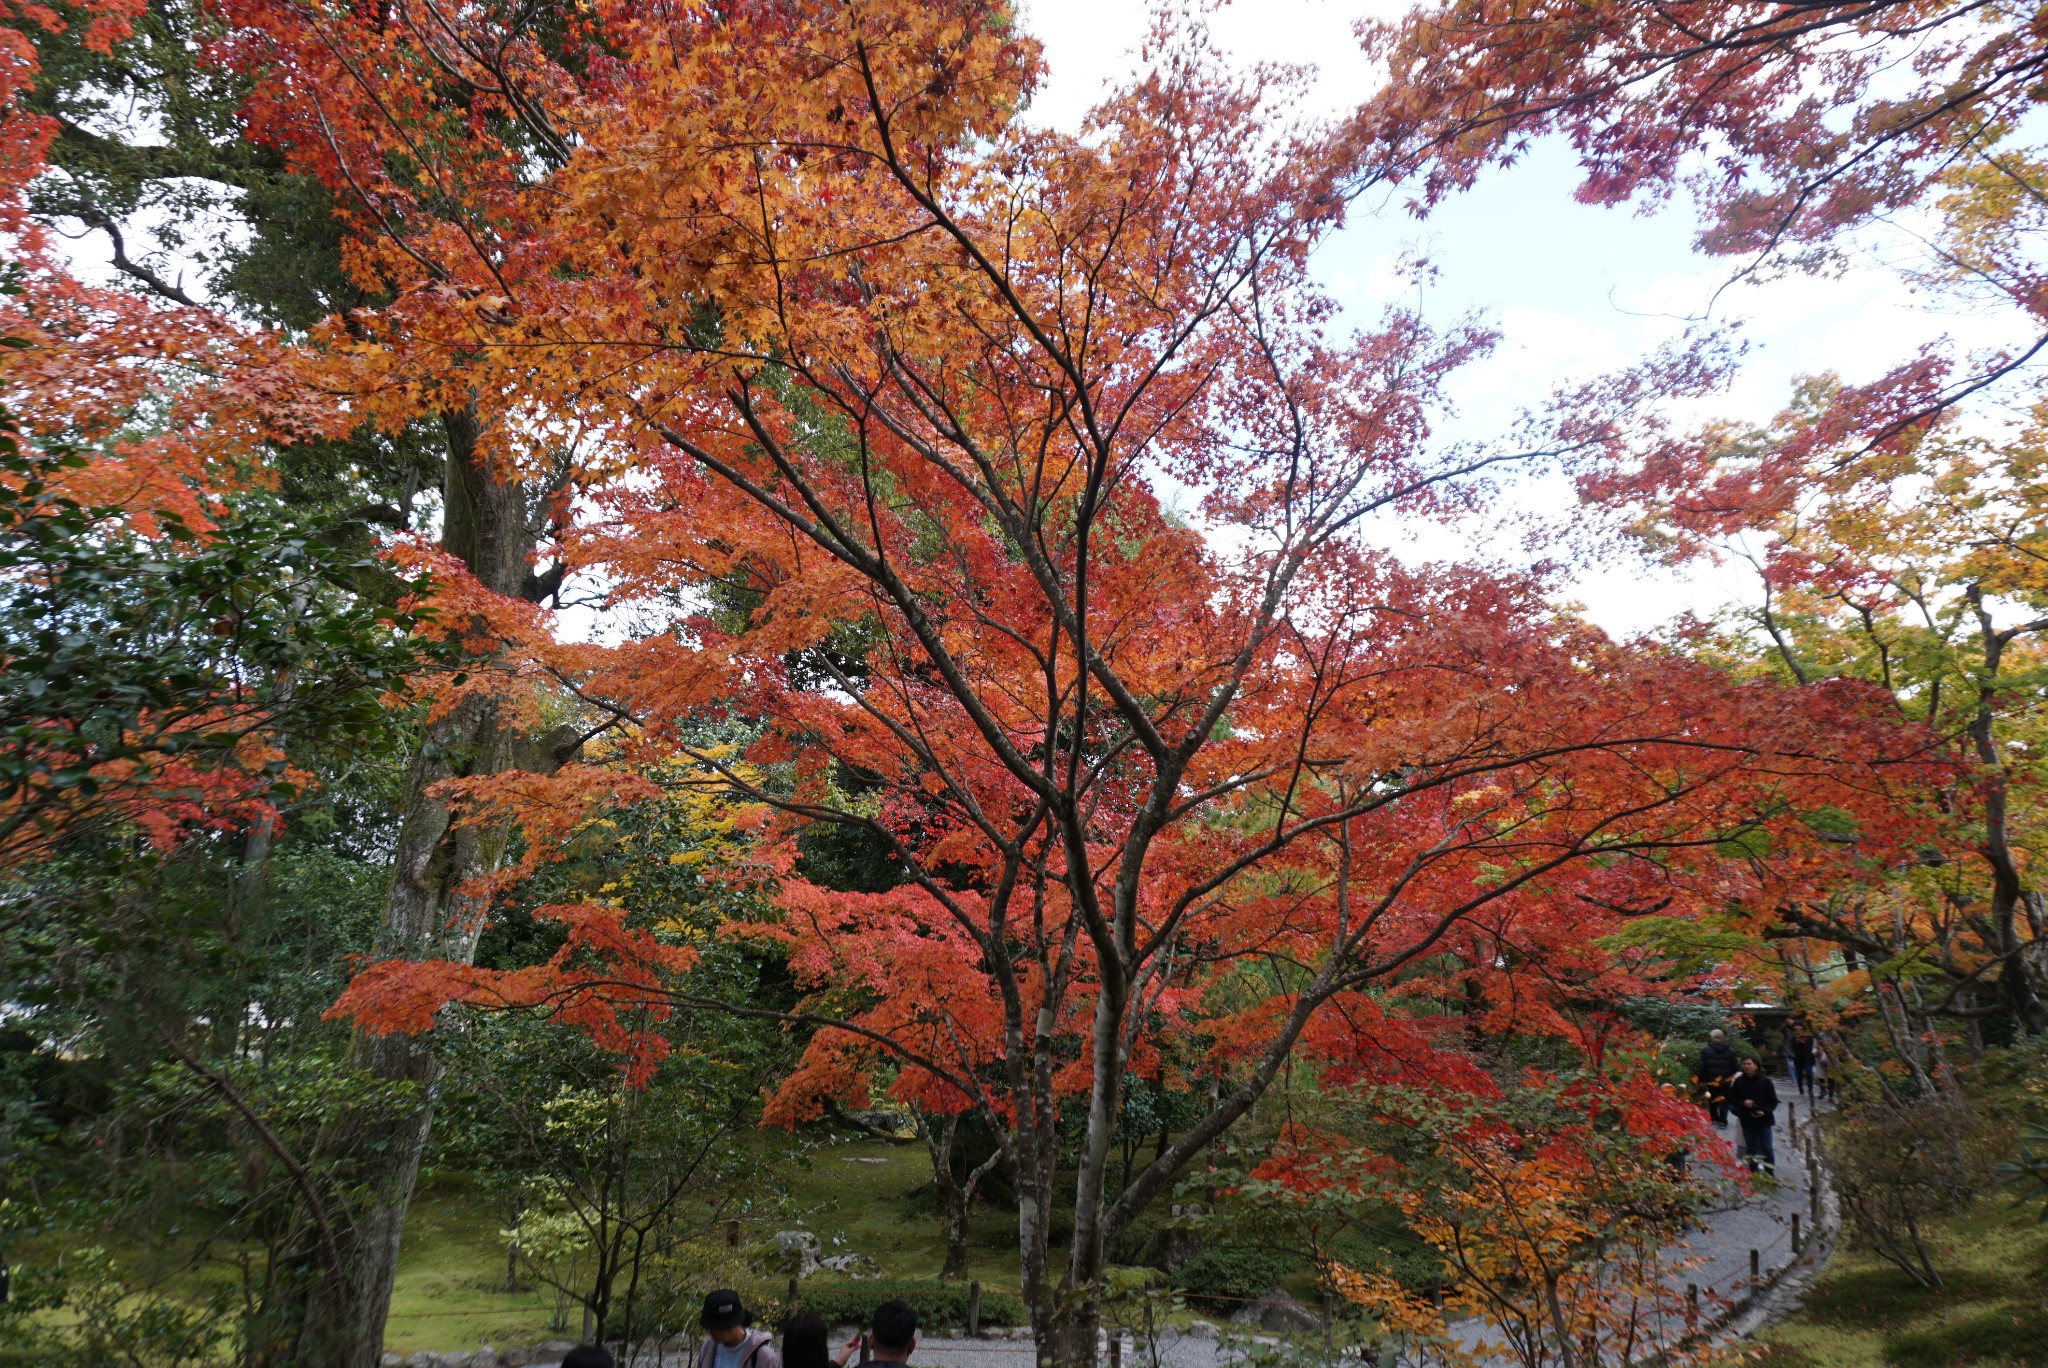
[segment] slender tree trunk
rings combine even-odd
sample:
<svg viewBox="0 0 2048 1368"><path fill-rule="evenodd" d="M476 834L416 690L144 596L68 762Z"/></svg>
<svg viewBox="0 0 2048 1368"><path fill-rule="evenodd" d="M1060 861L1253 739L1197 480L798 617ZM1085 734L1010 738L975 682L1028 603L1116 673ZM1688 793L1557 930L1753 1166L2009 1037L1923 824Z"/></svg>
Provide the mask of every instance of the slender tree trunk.
<svg viewBox="0 0 2048 1368"><path fill-rule="evenodd" d="M2043 999L2033 966L2018 936L2018 920L2026 896L2018 861L2011 848L2009 828L2008 777L1994 730L1998 678L2009 633L1994 632L1976 585L1969 592L1981 625L1985 647L1977 710L1969 731L1978 760L1984 767L1984 840L1980 851L1993 873L1989 917L1995 944L1991 947L2000 960L1999 985L2023 1032L2029 1035L2048 1033L2048 1000Z"/></svg>
<svg viewBox="0 0 2048 1368"><path fill-rule="evenodd" d="M1106 1252L1108 1203L1105 1199L1112 1141L1121 1101L1123 1070L1122 1043L1125 1002L1121 985L1105 983L1098 987L1093 1027L1090 1099L1075 1181L1075 1226L1058 1308L1048 1333L1041 1333L1040 1361L1069 1368L1095 1363Z"/></svg>
<svg viewBox="0 0 2048 1368"><path fill-rule="evenodd" d="M1059 1139L1051 1106L1055 1065L1051 1045L1058 1023L1048 995L1038 1010L1034 1042L1024 1060L1030 1082L1014 1137L1018 1168L1018 1217L1020 1285L1037 1341L1039 1362L1048 1362L1046 1330L1057 1314L1056 1286L1052 1271L1050 1229ZM1021 1035L1015 1048L1022 1053Z"/></svg>
<svg viewBox="0 0 2048 1368"><path fill-rule="evenodd" d="M404 1227L430 1131L439 1064L432 1037L359 1035L351 1043L351 1062L403 1099L396 1107L374 1105L337 1116L323 1135L322 1154L362 1194L347 1239L347 1305L334 1306L318 1284L309 1286L295 1368L377 1368ZM454 825L450 808L433 790L442 780L522 769L550 771L567 757L567 740L529 738L488 699L471 697L423 728L412 764L384 920L375 949L379 957L472 961L489 906L461 891L467 883L502 866L511 834L504 824ZM525 486L489 471L478 450L475 415L465 410L442 416L448 451L442 543L487 589L508 596L538 596L531 563L536 544Z"/></svg>
<svg viewBox="0 0 2048 1368"><path fill-rule="evenodd" d="M946 1251L940 1280L958 1280L966 1277L968 1269L968 1216L979 1185L1001 1159L1001 1150L995 1150L972 1169L964 1180L957 1177L952 1165L962 1114L956 1113L945 1117L942 1125L934 1127L930 1117L920 1115L920 1124L926 1138L933 1166L935 1188L939 1199L946 1232Z"/></svg>
<svg viewBox="0 0 2048 1368"><path fill-rule="evenodd" d="M966 1197L952 1170L952 1156L961 1118L957 1112L946 1116L937 1125L929 1115L919 1115L920 1126L927 1144L933 1172L934 1184L946 1233L946 1249L940 1280L956 1280L966 1275Z"/></svg>
<svg viewBox="0 0 2048 1368"><path fill-rule="evenodd" d="M518 1255L518 1243L508 1241L504 1287L504 1292L511 1293L517 1291ZM508 1199L506 1230L517 1230L522 1213L522 1204L518 1189L514 1186Z"/></svg>

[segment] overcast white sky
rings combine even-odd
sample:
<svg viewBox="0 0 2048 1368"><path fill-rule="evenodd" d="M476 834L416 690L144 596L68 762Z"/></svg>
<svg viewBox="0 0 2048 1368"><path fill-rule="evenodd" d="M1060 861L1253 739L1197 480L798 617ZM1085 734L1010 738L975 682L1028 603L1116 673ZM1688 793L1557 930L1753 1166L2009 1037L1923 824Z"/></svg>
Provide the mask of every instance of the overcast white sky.
<svg viewBox="0 0 2048 1368"><path fill-rule="evenodd" d="M1552 145L1419 223L1397 206L1355 211L1351 225L1319 254L1318 274L1359 324L1394 297L1413 302L1416 290L1392 270L1403 251L1421 248L1441 273L1422 301L1427 315L1442 322L1481 310L1505 335L1497 355L1468 371L1457 391L1461 427L1503 426L1519 407L1539 401L1562 381L1628 364L1713 305L1714 320L1739 323L1750 350L1732 391L1708 407L1717 413L1761 420L1778 410L1796 376L1831 370L1852 381L1875 377L1931 339L1945 334L1976 347L2010 341L2014 323L2006 316L1938 311L1943 303L1912 293L1894 271L1874 260L1835 279L1802 278L1714 293L1732 275L1733 263L1692 252L1693 219L1682 202L1649 216L1577 205L1570 196L1577 177L1566 150ZM1218 45L1235 60L1310 63L1318 70L1310 100L1314 113L1344 108L1370 88L1373 76L1350 33L1357 17L1406 8L1379 0L1240 0L1215 10L1209 23ZM1051 75L1030 116L1050 126L1072 127L1108 82L1128 73L1148 26L1149 0L1024 0L1025 26L1045 44ZM1580 577L1571 591L1605 627L1623 633L1651 628L1684 609L1709 612L1749 586L1736 571L1679 577L1625 563ZM1871 241L1872 251L1896 261L1911 252L1910 240L1899 234Z"/></svg>

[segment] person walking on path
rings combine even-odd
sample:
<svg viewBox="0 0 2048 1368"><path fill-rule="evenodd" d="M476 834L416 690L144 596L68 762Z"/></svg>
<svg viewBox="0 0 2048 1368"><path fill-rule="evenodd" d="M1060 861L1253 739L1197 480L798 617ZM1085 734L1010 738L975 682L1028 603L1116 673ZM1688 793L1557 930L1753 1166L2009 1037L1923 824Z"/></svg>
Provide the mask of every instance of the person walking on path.
<svg viewBox="0 0 2048 1368"><path fill-rule="evenodd" d="M1726 1041L1724 1032L1718 1028L1711 1031L1707 1045L1701 1051L1695 1072L1712 1122L1717 1127L1726 1125L1727 1115L1726 1083L1739 1072L1737 1056Z"/></svg>
<svg viewBox="0 0 2048 1368"><path fill-rule="evenodd" d="M1831 1103L1836 1102L1836 1085L1829 1055L1823 1042L1816 1037L1815 1044L1813 1082L1816 1098L1823 1098Z"/></svg>
<svg viewBox="0 0 2048 1368"><path fill-rule="evenodd" d="M1809 1096L1813 1093L1816 1041L1814 1036L1805 1029L1802 1023L1794 1022L1791 1028L1790 1043L1792 1074L1798 1094L1802 1096Z"/></svg>
<svg viewBox="0 0 2048 1368"><path fill-rule="evenodd" d="M700 1325L707 1333L707 1339L697 1357L695 1368L782 1368L782 1361L769 1334L746 1327L747 1314L737 1293L729 1289L718 1289L707 1295L700 1313Z"/></svg>
<svg viewBox="0 0 2048 1368"><path fill-rule="evenodd" d="M1751 1170L1775 1174L1775 1157L1773 1137L1774 1115L1779 1101L1774 1082L1762 1071L1755 1057L1745 1057L1740 1061L1739 1072L1727 1088L1727 1097L1741 1127L1744 1155Z"/></svg>

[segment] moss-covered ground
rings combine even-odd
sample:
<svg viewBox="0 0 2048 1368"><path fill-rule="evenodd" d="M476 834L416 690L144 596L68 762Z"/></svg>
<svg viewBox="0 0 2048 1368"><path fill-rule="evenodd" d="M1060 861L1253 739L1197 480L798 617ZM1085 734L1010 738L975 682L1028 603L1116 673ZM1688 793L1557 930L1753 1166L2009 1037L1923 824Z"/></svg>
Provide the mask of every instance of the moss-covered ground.
<svg viewBox="0 0 2048 1368"><path fill-rule="evenodd" d="M1763 1362L1770 1368L2048 1368L2048 1226L2037 1221L2032 1210L2016 1209L2004 1195L1985 1197L1958 1218L1936 1225L1942 1288L1921 1289L1902 1271L1868 1254L1839 1250L1797 1312L1763 1332Z"/></svg>

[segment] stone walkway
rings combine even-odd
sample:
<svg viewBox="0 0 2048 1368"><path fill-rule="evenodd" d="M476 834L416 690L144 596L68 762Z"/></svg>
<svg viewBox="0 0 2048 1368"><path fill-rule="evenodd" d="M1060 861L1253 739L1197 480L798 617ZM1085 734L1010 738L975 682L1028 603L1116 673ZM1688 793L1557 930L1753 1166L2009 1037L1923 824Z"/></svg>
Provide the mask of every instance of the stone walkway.
<svg viewBox="0 0 2048 1368"><path fill-rule="evenodd" d="M1702 1327L1758 1321L1762 1316L1738 1317L1754 1295L1802 1257L1813 1257L1814 1215L1820 1208L1806 1156L1812 1104L1793 1095L1787 1084L1776 1133L1777 1183L1760 1182L1747 1197L1717 1178L1728 1204L1706 1215L1701 1229L1663 1251L1672 1270L1667 1283L1680 1298L1697 1286ZM1169 1331L1144 1350L1127 1338L1120 1353L1124 1368L1223 1368L1244 1358L1244 1335L1200 1324L1190 1329ZM1029 1368L1035 1361L1034 1346L1026 1331L995 1332L982 1338L922 1336L913 1359L914 1368ZM1681 1317L1656 1338L1665 1347L1686 1338L1689 1330ZM1721 1150L1731 1160L1739 1132L1732 1122L1721 1132ZM1475 1322L1452 1327L1467 1344L1478 1343L1482 1326ZM1802 1252L1795 1256L1793 1237L1794 1217L1800 1225ZM1318 1337L1310 1334L1299 1345L1313 1358ZM688 1360L669 1355L663 1368L682 1368ZM1695 1163L1694 1173L1706 1181L1711 1166ZM1258 1342L1278 1348L1280 1339L1262 1335ZM1751 1283L1752 1253L1762 1282ZM1817 1252L1825 1258L1825 1240ZM833 1338L835 1347L847 1331Z"/></svg>

